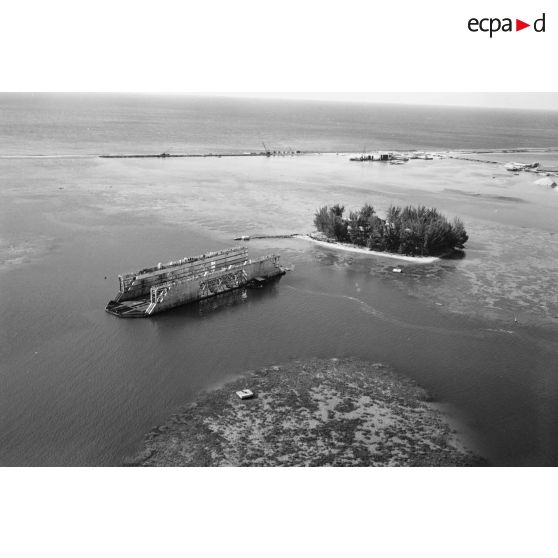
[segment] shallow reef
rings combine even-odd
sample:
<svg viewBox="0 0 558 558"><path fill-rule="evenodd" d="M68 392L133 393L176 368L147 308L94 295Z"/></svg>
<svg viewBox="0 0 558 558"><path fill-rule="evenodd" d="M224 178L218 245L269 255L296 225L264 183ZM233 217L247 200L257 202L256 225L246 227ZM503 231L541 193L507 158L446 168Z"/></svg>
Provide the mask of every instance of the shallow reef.
<svg viewBox="0 0 558 558"><path fill-rule="evenodd" d="M384 364L360 361L358 359L325 359L299 360L250 372L218 389L200 394L196 401L179 410L163 425L153 429L145 438L143 450L124 464L139 466L479 466L487 463L468 449L448 418L431 403L427 392L410 379L399 375ZM247 388L256 393L253 399L241 400L235 392Z"/></svg>

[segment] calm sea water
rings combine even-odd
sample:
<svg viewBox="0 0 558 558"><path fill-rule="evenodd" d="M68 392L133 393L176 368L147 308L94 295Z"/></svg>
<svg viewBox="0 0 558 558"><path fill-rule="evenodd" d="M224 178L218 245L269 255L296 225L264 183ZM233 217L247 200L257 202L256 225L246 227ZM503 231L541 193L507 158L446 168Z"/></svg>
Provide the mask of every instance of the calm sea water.
<svg viewBox="0 0 558 558"><path fill-rule="evenodd" d="M271 147L329 151L392 148L548 147L558 145L558 114L550 113L355 105L135 96L8 96L0 96L0 272L1 290L0 463L4 465L114 465L138 448L144 433L202 390L221 384L242 371L295 358L353 355L390 364L431 390L467 428L477 445L495 465L556 465L558 461L558 300L555 280L558 275L558 192L535 187L529 174L514 175L494 165L456 161L412 161L402 166L358 165L336 154L295 158L108 160L87 156L112 152L174 152L239 151L259 149L262 140ZM466 258L424 266L403 264L404 274L392 274L392 261L333 252L298 240L251 241L249 248L253 255L275 252L296 270L268 288L176 310L147 320L120 320L104 312L104 305L117 292L117 273L230 245L235 235L309 231L315 208L339 200L352 208L369 200L381 212L391 203L423 203L464 219L470 235ZM558 163L547 153L545 163Z"/></svg>
<svg viewBox="0 0 558 558"><path fill-rule="evenodd" d="M159 153L165 151L180 153L238 152L262 149L262 140L270 148L327 151L355 151L379 149L439 149L545 147L557 147L558 112L550 112L455 108L425 107L260 100L188 98L165 95L154 96L136 95L54 95L50 94L9 95L0 95L1 124L0 141L0 155L41 154Z"/></svg>

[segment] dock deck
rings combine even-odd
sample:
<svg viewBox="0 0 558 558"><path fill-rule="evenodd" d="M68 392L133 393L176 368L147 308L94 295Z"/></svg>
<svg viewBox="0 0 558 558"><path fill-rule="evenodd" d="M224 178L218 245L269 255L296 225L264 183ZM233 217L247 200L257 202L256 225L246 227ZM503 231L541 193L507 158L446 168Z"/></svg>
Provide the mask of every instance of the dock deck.
<svg viewBox="0 0 558 558"><path fill-rule="evenodd" d="M146 312L151 300L147 298L143 299L121 301L111 300L106 307L106 311L118 317L135 318L141 318L146 317Z"/></svg>

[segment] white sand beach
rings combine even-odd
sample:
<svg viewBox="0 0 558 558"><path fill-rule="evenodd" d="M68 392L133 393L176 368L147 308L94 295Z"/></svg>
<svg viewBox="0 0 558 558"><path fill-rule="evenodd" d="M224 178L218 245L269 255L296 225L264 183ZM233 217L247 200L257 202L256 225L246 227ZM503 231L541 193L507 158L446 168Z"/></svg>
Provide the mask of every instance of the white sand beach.
<svg viewBox="0 0 558 558"><path fill-rule="evenodd" d="M294 238L298 238L316 243L327 248L366 255L376 256L424 264L432 263L439 260L439 257L429 256L409 256L384 252L370 250L366 248L362 248L354 245L336 242L330 242L319 240L309 235L298 235Z"/></svg>

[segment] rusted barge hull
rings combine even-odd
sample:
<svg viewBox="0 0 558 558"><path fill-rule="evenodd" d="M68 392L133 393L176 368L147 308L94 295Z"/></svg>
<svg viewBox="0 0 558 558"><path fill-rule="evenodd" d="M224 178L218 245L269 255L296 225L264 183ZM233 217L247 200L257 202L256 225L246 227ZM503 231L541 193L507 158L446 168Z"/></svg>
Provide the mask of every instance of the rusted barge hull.
<svg viewBox="0 0 558 558"><path fill-rule="evenodd" d="M187 258L128 274L119 275L120 290L116 297L107 304L106 311L121 318L144 318L163 311L245 286L252 282L262 282L284 274L286 270L279 265L279 257L275 255L266 256L255 260L249 260L247 248L237 247Z"/></svg>

